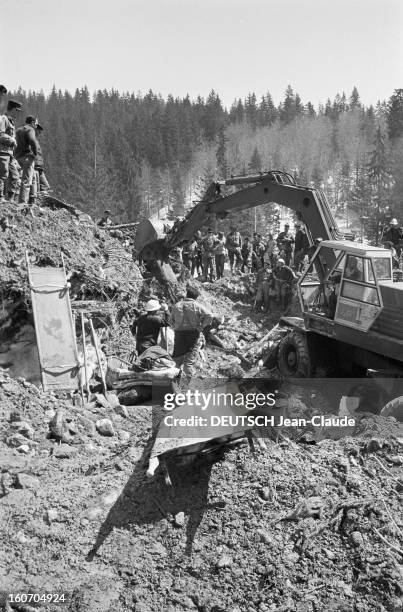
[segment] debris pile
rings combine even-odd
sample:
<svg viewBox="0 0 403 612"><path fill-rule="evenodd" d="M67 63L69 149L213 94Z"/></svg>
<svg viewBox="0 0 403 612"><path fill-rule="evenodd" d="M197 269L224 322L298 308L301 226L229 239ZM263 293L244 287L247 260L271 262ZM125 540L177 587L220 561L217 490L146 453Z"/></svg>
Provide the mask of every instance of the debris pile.
<svg viewBox="0 0 403 612"><path fill-rule="evenodd" d="M152 481L146 478L156 416L152 406L111 406L101 394L85 404L73 405L67 397L43 392L28 382L2 373L0 380L0 497L5 520L0 521L0 604L7 593L66 593L67 609L80 611L189 612L317 612L322 611L401 612L402 578L399 567L403 555L401 507L403 488L403 444L401 428L394 418L361 415L349 437L333 440L295 430L266 430L266 450L253 454L242 443L213 457L197 457L190 461L170 459L169 472L174 488L166 487L160 471ZM170 296L166 288L153 281L145 282L120 242L96 227L88 217L72 210L40 208L33 219L5 204L0 215L0 285L5 298L0 323L11 337L33 323L20 313L29 296L25 265L25 248L42 264L59 266L62 246L72 288L74 310L90 311L98 321L104 320L107 332L102 339L105 354L127 359L135 347L129 326L139 299L152 293L171 302L181 290L180 284ZM277 342L282 333L273 316L264 317L253 312L253 297L246 280L235 278L201 285L201 298L224 322L212 333L201 375L215 377L247 360L263 359L267 342ZM296 394L284 404L293 416L308 415L315 398ZM324 415L330 410L325 404L319 408ZM52 612L61 606L49 606L42 608ZM31 609L15 603L14 610Z"/></svg>
<svg viewBox="0 0 403 612"><path fill-rule="evenodd" d="M220 461L197 458L190 465L175 461L168 467L174 488L166 487L159 472L151 482L145 478L152 423L152 407L127 408L123 415L97 404L76 408L21 381L13 381L5 376L1 386L2 425L1 444L2 463L1 490L3 510L8 518L0 525L0 548L8 553L0 557L3 591L30 592L39 590L67 592L69 609L84 610L184 611L188 610L270 612L281 610L359 610L363 612L400 610L402 540L401 499L403 490L402 469L402 441L396 421L374 416L362 418L355 437L303 446L270 431L266 440L267 450L254 454L242 445L225 452ZM29 455L8 443L11 431L26 438Z"/></svg>

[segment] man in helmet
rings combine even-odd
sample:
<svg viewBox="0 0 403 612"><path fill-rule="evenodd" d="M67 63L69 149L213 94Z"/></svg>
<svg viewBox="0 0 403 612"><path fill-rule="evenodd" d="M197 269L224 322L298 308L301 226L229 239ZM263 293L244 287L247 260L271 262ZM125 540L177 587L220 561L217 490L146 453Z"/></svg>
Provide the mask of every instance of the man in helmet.
<svg viewBox="0 0 403 612"><path fill-rule="evenodd" d="M100 227L107 227L111 225L112 225L111 212L111 211L107 209L107 210L104 211L104 216L98 221L97 225Z"/></svg>
<svg viewBox="0 0 403 612"><path fill-rule="evenodd" d="M273 279L275 280L276 288L278 292L280 305L281 309L285 310L287 307L291 297L292 287L293 282L297 278L293 271L290 267L285 264L285 260L281 258L278 258L276 266L273 271Z"/></svg>
<svg viewBox="0 0 403 612"><path fill-rule="evenodd" d="M139 356L147 349L153 346L156 346L158 342L158 338L161 328L167 327L168 323L168 307L165 303L161 304L157 299L150 299L145 305L143 313L136 319L132 325L131 330L133 334L136 334L136 349Z"/></svg>
<svg viewBox="0 0 403 612"><path fill-rule="evenodd" d="M387 242L391 242L396 251L398 257L400 257L403 245L403 230L401 226L400 227L396 218L392 218L390 222L389 221L389 226L384 233L382 239L383 245Z"/></svg>

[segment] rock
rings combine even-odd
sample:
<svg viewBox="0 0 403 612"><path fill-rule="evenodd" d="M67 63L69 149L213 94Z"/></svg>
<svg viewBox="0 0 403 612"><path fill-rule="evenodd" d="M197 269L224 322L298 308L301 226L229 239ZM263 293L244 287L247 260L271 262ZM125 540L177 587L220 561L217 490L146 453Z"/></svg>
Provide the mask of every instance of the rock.
<svg viewBox="0 0 403 612"><path fill-rule="evenodd" d="M316 518L320 518L323 507L323 501L318 497L309 497L311 498L304 499L300 501L290 514L285 517L285 519L290 520L298 520L302 518L312 517Z"/></svg>
<svg viewBox="0 0 403 612"><path fill-rule="evenodd" d="M180 512L176 514L174 518L174 523L176 527L183 527L185 523L185 516L184 512Z"/></svg>
<svg viewBox="0 0 403 612"><path fill-rule="evenodd" d="M263 500L267 501L272 500L272 489L269 487L263 487L260 491L260 495Z"/></svg>
<svg viewBox="0 0 403 612"><path fill-rule="evenodd" d="M64 410L60 408L56 411L55 415L49 423L50 432L52 437L57 440L60 440L63 436L64 433L67 433L65 421L64 416Z"/></svg>
<svg viewBox="0 0 403 612"><path fill-rule="evenodd" d="M96 428L99 433L104 436L108 436L111 437L115 435L115 433L113 425L110 419L101 419L96 421Z"/></svg>
<svg viewBox="0 0 403 612"><path fill-rule="evenodd" d="M16 411L12 411L10 415L10 422L21 422L22 416L20 412ZM4 389L4 386L3 387Z"/></svg>
<svg viewBox="0 0 403 612"><path fill-rule="evenodd" d="M29 441L26 437L19 433L17 433L8 437L6 441L7 445L11 447L17 448L21 446L29 443Z"/></svg>
<svg viewBox="0 0 403 612"><path fill-rule="evenodd" d="M49 508L46 512L46 521L50 524L58 519L59 515L57 509L53 508Z"/></svg>
<svg viewBox="0 0 403 612"><path fill-rule="evenodd" d="M23 473L19 473L16 477L16 482L15 487L21 489L38 489L40 485L39 479L31 475Z"/></svg>
<svg viewBox="0 0 403 612"><path fill-rule="evenodd" d="M150 554L159 556L164 557L168 555L167 549L159 542L155 542L150 546L149 550Z"/></svg>
<svg viewBox="0 0 403 612"><path fill-rule="evenodd" d="M264 530L262 529L258 529L257 531L257 535L258 535L261 541L268 544L271 543L271 539L269 534Z"/></svg>
<svg viewBox="0 0 403 612"><path fill-rule="evenodd" d="M78 452L78 451L77 447L74 447L67 444L60 444L55 446L53 449L53 456L60 459L61 458L69 458Z"/></svg>
<svg viewBox="0 0 403 612"><path fill-rule="evenodd" d="M127 418L130 416L126 407L120 404L114 407L114 412L118 415L124 417L122 418Z"/></svg>
<svg viewBox="0 0 403 612"><path fill-rule="evenodd" d="M363 537L361 533L357 531L355 531L350 534L350 539L354 546L358 547L356 548L364 546L364 541Z"/></svg>
<svg viewBox="0 0 403 612"><path fill-rule="evenodd" d="M368 442L366 446L367 453L368 452L376 452L382 449L382 442L377 438L371 438Z"/></svg>
<svg viewBox="0 0 403 612"><path fill-rule="evenodd" d="M8 472L4 472L1 476L0 485L0 496L4 496L11 492L12 488L13 488L15 479L13 475Z"/></svg>
<svg viewBox="0 0 403 612"><path fill-rule="evenodd" d="M96 428L94 422L81 415L78 415L77 419L77 423L78 427L82 429L87 435L91 437L95 435L96 431Z"/></svg>
<svg viewBox="0 0 403 612"><path fill-rule="evenodd" d="M17 447L17 451L21 453L22 454L29 454L30 450L30 449L29 445L25 444L21 445L22 446Z"/></svg>
<svg viewBox="0 0 403 612"><path fill-rule="evenodd" d="M86 512L85 513L85 518L89 519L90 520L94 520L96 519L102 514L103 510L101 507L97 506L93 506L89 508L88 508Z"/></svg>
<svg viewBox="0 0 403 612"><path fill-rule="evenodd" d="M403 463L403 456L401 455L395 455L387 457L387 460L391 463L395 465L402 465Z"/></svg>
<svg viewBox="0 0 403 612"><path fill-rule="evenodd" d="M219 559L218 560L216 566L219 569L229 567L232 565L232 559L227 553L223 553Z"/></svg>
<svg viewBox="0 0 403 612"><path fill-rule="evenodd" d="M11 425L12 429L16 429L18 433L19 433L26 437L27 438L33 438L34 431L31 425L25 421L13 421Z"/></svg>
<svg viewBox="0 0 403 612"><path fill-rule="evenodd" d="M325 555L329 560L333 560L336 556L336 554L332 551L328 549L324 549L323 551Z"/></svg>
<svg viewBox="0 0 403 612"><path fill-rule="evenodd" d="M102 496L102 502L103 504L108 506L113 504L117 501L120 496L121 492L120 490L114 490Z"/></svg>
<svg viewBox="0 0 403 612"><path fill-rule="evenodd" d="M124 430L120 430L118 436L119 434L119 439L120 439L122 443L127 443L129 440L131 435L130 432Z"/></svg>

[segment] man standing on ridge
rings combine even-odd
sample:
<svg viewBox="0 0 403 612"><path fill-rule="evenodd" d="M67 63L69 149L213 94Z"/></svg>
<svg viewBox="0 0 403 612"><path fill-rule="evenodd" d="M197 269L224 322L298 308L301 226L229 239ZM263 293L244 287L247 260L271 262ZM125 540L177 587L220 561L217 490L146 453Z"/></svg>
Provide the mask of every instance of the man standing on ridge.
<svg viewBox="0 0 403 612"><path fill-rule="evenodd" d="M45 194L50 191L50 187L45 174L44 167L44 162L42 150L39 140L39 137L45 129L38 123L37 123L35 132L36 134L38 144L37 145L37 158L35 164L35 171L38 172L39 178L39 191Z"/></svg>
<svg viewBox="0 0 403 612"><path fill-rule="evenodd" d="M6 100L7 88L3 85L0 84L0 116L3 114L6 106Z"/></svg>
<svg viewBox="0 0 403 612"><path fill-rule="evenodd" d="M16 144L16 137L15 120L23 106L18 102L10 100L7 105L7 109L5 114L0 116L0 204L6 201L5 197L7 192L8 201L13 202L18 189L19 179L19 166L17 161L14 156L14 151Z"/></svg>
<svg viewBox="0 0 403 612"><path fill-rule="evenodd" d="M28 205L32 181L34 177L34 167L37 159L38 147L38 143L35 132L37 122L36 117L29 115L26 119L24 126L17 129L16 133L17 145L15 153L16 158L22 169L21 183L18 203Z"/></svg>

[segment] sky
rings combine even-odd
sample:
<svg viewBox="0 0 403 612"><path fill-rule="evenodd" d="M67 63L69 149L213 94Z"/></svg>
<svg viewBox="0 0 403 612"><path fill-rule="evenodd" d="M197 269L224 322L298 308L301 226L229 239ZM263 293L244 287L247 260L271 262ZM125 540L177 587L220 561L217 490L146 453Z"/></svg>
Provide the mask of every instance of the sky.
<svg viewBox="0 0 403 612"><path fill-rule="evenodd" d="M214 88L228 108L235 98L243 98L251 91L259 98L269 90L278 105L289 83L306 104L309 100L316 106L344 90L348 96L356 85L362 101L366 106L388 98L396 88L402 87L403 61L403 0L20 0L16 3L0 0L0 24L2 48L0 64L0 81L10 89L43 90L48 93L53 86L71 91L86 84L91 92L103 89L146 93L150 89L162 95L205 97Z"/></svg>

